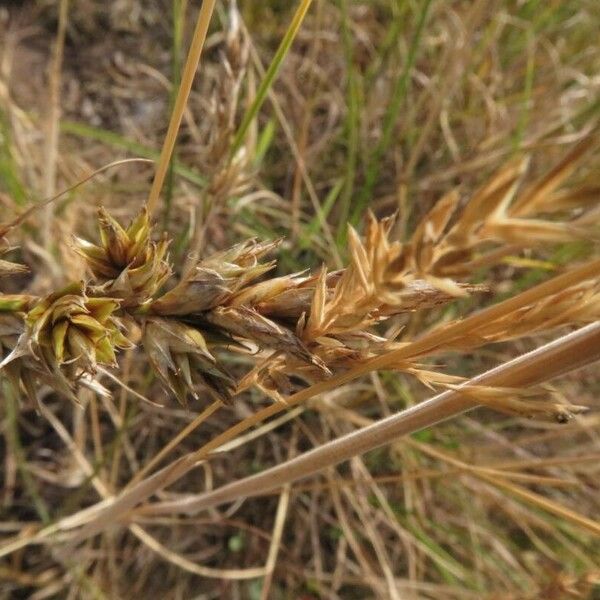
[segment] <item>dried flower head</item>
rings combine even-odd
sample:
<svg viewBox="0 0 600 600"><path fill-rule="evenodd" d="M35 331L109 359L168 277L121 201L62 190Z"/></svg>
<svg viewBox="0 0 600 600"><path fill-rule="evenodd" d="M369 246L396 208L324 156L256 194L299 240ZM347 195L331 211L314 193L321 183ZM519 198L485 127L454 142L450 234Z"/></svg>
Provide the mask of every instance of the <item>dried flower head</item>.
<svg viewBox="0 0 600 600"><path fill-rule="evenodd" d="M224 402L229 402L235 388L235 382L227 372L219 365L209 350L205 338L198 329L173 320L160 318L148 318L145 323L143 339L144 349L156 373L182 404L187 406L188 396L198 399L198 390L201 386L206 389L215 397Z"/></svg>
<svg viewBox="0 0 600 600"><path fill-rule="evenodd" d="M278 277L267 276L277 263L265 257L279 246L280 240L261 242L251 239L187 265L182 279L164 295L157 294L171 272L166 256L168 241L152 242L151 227L145 210L127 227L123 227L103 209L99 209L100 245L76 239L77 250L85 259L94 280L87 286L79 282L41 300L25 296L0 296L0 311L13 314L0 322L0 348L3 359L0 368L9 366L28 390L33 389L32 379L43 380L72 398L75 383L95 373L98 364L116 365L116 350L132 345L123 333L123 319L141 326L144 352L159 380L185 405L190 397L198 399L202 388L226 403L234 393L254 385L276 399L290 392L299 379L309 384L387 356L411 343L395 341L402 323L395 324L384 338L373 328L393 316L444 305L457 297L489 289L467 282L475 270L531 243L561 241L582 235L589 227L581 217L581 209L589 205L593 190L569 192L558 188L591 142L585 140L544 177L519 193L526 161L511 161L465 204L456 190L447 194L427 213L408 242L393 239L394 216L379 220L369 213L362 237L351 227L348 238L349 261L346 268L330 273L324 266L318 274L302 272ZM561 325L584 323L599 318L598 287L595 281L585 281L504 315L451 336L441 334L440 341L413 355L390 359L385 366L413 375L426 384L445 385L455 380L415 362L453 348L469 349ZM238 383L218 360L214 349L219 347L244 353L256 362ZM577 224L549 221L554 212L578 208ZM0 271L12 272L20 268L0 263Z"/></svg>
<svg viewBox="0 0 600 600"><path fill-rule="evenodd" d="M598 201L598 187L582 187L572 190L559 189L583 156L598 144L598 135L592 135L583 139L557 164L545 174L528 186L522 184L529 160L524 158L512 160L496 172L492 178L477 190L461 209L461 195L454 189L438 201L416 229L405 252L416 273L442 285L450 283L450 278L467 276L480 266L492 264L511 251L543 244L563 242L591 237L591 229L576 220L568 221L569 211L589 207ZM559 221L553 220L557 214L565 217Z"/></svg>
<svg viewBox="0 0 600 600"><path fill-rule="evenodd" d="M41 300L26 316L30 344L36 356L49 365L66 366L71 370L94 373L97 364L116 365L115 350L131 347L130 343L121 332L122 326L114 314L119 305L118 301L108 298L90 298L86 296L83 284L77 283Z"/></svg>
<svg viewBox="0 0 600 600"><path fill-rule="evenodd" d="M80 238L75 238L75 248L84 258L94 278L102 287L102 293L121 299L124 305L130 306L140 304L152 297L172 272L166 259L168 243L164 238L155 244L151 239L151 229L147 212L144 208L126 229L103 208L99 208L100 246L96 245Z"/></svg>
<svg viewBox="0 0 600 600"><path fill-rule="evenodd" d="M168 316L195 314L208 310L225 302L237 292L276 266L275 260L262 264L259 259L279 245L280 241L259 243L255 240L248 240L222 252L216 253L199 262L186 278L185 276L178 285L152 303L150 309L153 313Z"/></svg>
<svg viewBox="0 0 600 600"><path fill-rule="evenodd" d="M40 377L73 399L74 384L84 375L95 375L98 365L116 366L116 350L133 347L131 343L122 332L124 328L120 319L114 315L120 305L117 300L100 297L88 297L83 283L79 282L71 285L38 301L24 316L25 327L9 355L3 360L2 367L16 361L22 381L30 386L32 378Z"/></svg>

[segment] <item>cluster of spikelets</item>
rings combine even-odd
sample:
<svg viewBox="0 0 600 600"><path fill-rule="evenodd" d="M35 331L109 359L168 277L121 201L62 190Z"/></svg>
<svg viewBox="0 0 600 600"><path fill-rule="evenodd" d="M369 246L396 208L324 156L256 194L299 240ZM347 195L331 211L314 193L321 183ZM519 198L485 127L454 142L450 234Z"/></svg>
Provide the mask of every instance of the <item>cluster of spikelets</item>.
<svg viewBox="0 0 600 600"><path fill-rule="evenodd" d="M162 382L184 406L204 390L223 402L252 385L280 400L301 381L312 383L402 345L392 338L378 335L376 325L392 316L441 305L458 297L487 289L461 280L483 265L493 264L507 254L536 243L561 241L593 235L581 209L595 195L580 189L574 193L557 190L591 142L585 140L544 178L519 193L525 162L512 163L500 171L465 204L457 190L445 196L430 210L407 243L390 240L394 218L378 220L369 214L362 239L353 229L349 230L349 264L341 271L269 277L277 262L268 258L281 242L248 240L198 261L173 287L163 291L172 275L167 238L153 240L149 217L144 209L126 229L101 208L98 215L100 235L98 245L75 237L74 246L87 265L89 281L74 283L42 299L25 295L0 295L0 366L11 380L34 399L41 383L77 401L78 385L100 385L94 380L100 367L117 367L118 352L139 345ZM600 290L593 280L521 311L515 321L492 321L446 347L468 349L555 326L588 321L600 315ZM236 380L219 357L225 351L242 353L254 359L256 365L240 380ZM426 383L454 385L458 379L424 369L419 363L405 361L396 367L417 376ZM575 208L574 220L560 222L536 216ZM23 267L1 260L0 273L6 276L21 271Z"/></svg>

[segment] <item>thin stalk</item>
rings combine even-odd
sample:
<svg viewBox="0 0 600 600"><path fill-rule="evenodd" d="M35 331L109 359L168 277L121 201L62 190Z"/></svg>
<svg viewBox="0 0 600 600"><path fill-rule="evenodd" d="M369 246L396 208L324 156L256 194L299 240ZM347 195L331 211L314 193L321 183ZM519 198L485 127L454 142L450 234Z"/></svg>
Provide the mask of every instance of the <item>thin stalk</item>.
<svg viewBox="0 0 600 600"><path fill-rule="evenodd" d="M204 422L222 405L220 401L215 401L197 416L173 438L142 468L136 474L129 485L134 484L139 481L158 464L186 437Z"/></svg>
<svg viewBox="0 0 600 600"><path fill-rule="evenodd" d="M215 4L215 0L204 0L201 7L183 73L181 78L181 82L161 152L155 175L146 205L149 214L153 213L156 208L160 194L168 169L182 119L197 69Z"/></svg>
<svg viewBox="0 0 600 600"><path fill-rule="evenodd" d="M265 575L262 587L260 600L268 600L274 572L281 544L282 537L289 505L290 495L290 486L284 486L279 498L272 535L272 539L265 566Z"/></svg>
<svg viewBox="0 0 600 600"><path fill-rule="evenodd" d="M244 140L246 134L250 126L267 97L268 93L295 38L311 4L312 0L302 0L299 5L287 30L276 52L258 89L254 100L244 115L243 119L232 143L231 150L231 157L233 157L240 148Z"/></svg>
<svg viewBox="0 0 600 600"><path fill-rule="evenodd" d="M0 237L4 236L12 229L21 225L32 215L41 209L55 202L67 194L77 189L98 175L117 166L130 163L151 163L151 160L142 158L129 158L115 161L101 167L71 186L63 190L51 197L45 199L36 204L31 206L13 220L6 223L0 223Z"/></svg>
<svg viewBox="0 0 600 600"><path fill-rule="evenodd" d="M442 393L426 401L337 439L255 475L241 479L190 499L161 503L145 509L144 513L160 514L176 512L194 514L202 510L242 498L257 496L319 472L353 457L386 445L400 437L420 430L459 415L476 407L477 403L465 396L457 389ZM596 322L501 365L468 381L460 387L472 385L483 385L495 387L526 387L540 383L600 360L600 322ZM600 526L596 525L596 529L600 534Z"/></svg>

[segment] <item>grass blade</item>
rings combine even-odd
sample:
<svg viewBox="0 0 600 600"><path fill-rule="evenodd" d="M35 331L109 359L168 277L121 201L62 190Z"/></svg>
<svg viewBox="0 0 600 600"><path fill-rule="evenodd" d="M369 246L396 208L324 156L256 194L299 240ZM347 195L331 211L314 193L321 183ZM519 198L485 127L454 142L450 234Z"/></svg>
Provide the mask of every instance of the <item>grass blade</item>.
<svg viewBox="0 0 600 600"><path fill-rule="evenodd" d="M459 389L445 392L429 400L346 435L260 473L234 482L187 500L162 503L145 511L153 514L177 511L192 515L204 509L235 500L259 495L306 477L358 455L385 445L401 436L415 432L456 416L478 406L463 395ZM461 387L476 384L491 386L528 386L549 380L565 373L582 367L600 359L600 323L593 323L506 363L472 379ZM586 519L585 527L600 533L600 525L593 525Z"/></svg>
<svg viewBox="0 0 600 600"><path fill-rule="evenodd" d="M150 215L155 211L175 145L179 129L198 65L215 4L215 0L204 0L201 7L189 52L183 72L181 82L161 152L155 175L146 205Z"/></svg>
<svg viewBox="0 0 600 600"><path fill-rule="evenodd" d="M283 38L267 71L257 91L255 99L244 115L241 123L232 143L231 150L232 158L240 148L248 130L265 100L270 89L295 38L311 4L312 0L302 0L295 13L291 23Z"/></svg>

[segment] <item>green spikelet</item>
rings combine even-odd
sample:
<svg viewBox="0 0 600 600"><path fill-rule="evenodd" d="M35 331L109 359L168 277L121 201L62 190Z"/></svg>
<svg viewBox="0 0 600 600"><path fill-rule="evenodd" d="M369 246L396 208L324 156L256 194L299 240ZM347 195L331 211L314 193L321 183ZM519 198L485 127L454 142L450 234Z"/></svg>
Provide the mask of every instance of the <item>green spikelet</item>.
<svg viewBox="0 0 600 600"><path fill-rule="evenodd" d="M164 238L155 244L151 239L151 229L147 212L144 208L125 230L104 208L99 208L100 246L79 238L75 238L75 247L79 254L83 256L91 273L99 287L99 292L120 299L123 306L133 306L142 304L153 296L169 276L171 272L167 259L168 241Z"/></svg>

